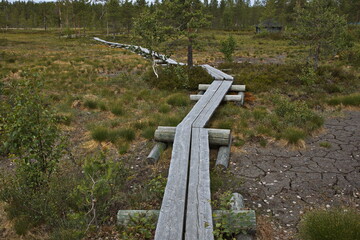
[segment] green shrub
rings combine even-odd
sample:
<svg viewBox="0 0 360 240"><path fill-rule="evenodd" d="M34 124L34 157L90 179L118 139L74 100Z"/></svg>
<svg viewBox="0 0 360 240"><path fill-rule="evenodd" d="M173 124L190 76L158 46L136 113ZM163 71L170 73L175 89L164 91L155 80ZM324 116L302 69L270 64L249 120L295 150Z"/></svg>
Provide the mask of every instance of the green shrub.
<svg viewBox="0 0 360 240"><path fill-rule="evenodd" d="M99 142L103 142L108 140L109 138L109 129L108 129L104 127L97 127L91 131L91 135L94 140Z"/></svg>
<svg viewBox="0 0 360 240"><path fill-rule="evenodd" d="M234 37L231 34L227 39L221 42L221 46L220 50L224 55L226 62L232 62L233 60L233 54L235 50L236 44Z"/></svg>
<svg viewBox="0 0 360 240"><path fill-rule="evenodd" d="M175 93L177 94L170 95L167 99L167 103L172 106L175 106L180 107L189 105L190 103L189 97L185 95L180 93Z"/></svg>
<svg viewBox="0 0 360 240"><path fill-rule="evenodd" d="M124 225L121 230L122 230L122 239L127 239L131 240L140 239L153 239L154 237L156 227L157 217L154 215L146 216L143 214L136 214L132 216L131 215L130 221L125 228Z"/></svg>
<svg viewBox="0 0 360 240"><path fill-rule="evenodd" d="M92 109L96 109L98 106L97 101L88 99L89 100L85 100L84 105L86 108Z"/></svg>
<svg viewBox="0 0 360 240"><path fill-rule="evenodd" d="M334 97L328 100L327 103L330 105L337 105L341 104L347 106L360 106L360 94L351 94L353 95L343 96Z"/></svg>
<svg viewBox="0 0 360 240"><path fill-rule="evenodd" d="M198 84L203 83L211 83L213 80L211 76L204 69L200 67L193 67L190 69L187 68L187 66L176 66L170 65L172 66L168 66L160 68L158 72L159 77L157 78L151 68L146 72L144 76L144 80L150 84L150 85L160 89L169 90L185 89L190 90L195 90L198 88Z"/></svg>
<svg viewBox="0 0 360 240"><path fill-rule="evenodd" d="M286 139L290 144L297 144L299 141L300 140L305 138L306 137L306 133L302 130L298 128L286 128L282 133L282 138Z"/></svg>
<svg viewBox="0 0 360 240"><path fill-rule="evenodd" d="M287 98L283 98L275 97L273 101L275 105L275 109L274 110L277 116L280 117L285 125L291 127L296 127L306 129L306 131L310 132L322 126L324 122L323 118L315 113L307 106L305 102L298 101L290 102Z"/></svg>
<svg viewBox="0 0 360 240"><path fill-rule="evenodd" d="M351 240L360 239L360 214L356 210L348 209L332 209L330 210L314 210L304 215L299 228L299 237L303 240Z"/></svg>

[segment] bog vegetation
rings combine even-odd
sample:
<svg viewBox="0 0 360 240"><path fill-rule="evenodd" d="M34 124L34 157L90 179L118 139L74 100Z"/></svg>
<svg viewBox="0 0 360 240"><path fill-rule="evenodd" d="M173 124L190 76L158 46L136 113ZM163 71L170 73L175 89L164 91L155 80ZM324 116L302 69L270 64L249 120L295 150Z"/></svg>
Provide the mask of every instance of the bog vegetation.
<svg viewBox="0 0 360 240"><path fill-rule="evenodd" d="M333 20L340 28L332 37L344 36L341 41L329 47L328 35L318 39L321 51L316 55L317 48L305 38L300 39L296 34L306 27L314 11L303 1L268 1L261 5L258 0L253 7L246 1L215 1L200 3L202 12L192 12L202 23L195 23L190 19L179 18L174 20L189 23L187 28L177 29L178 22L171 26L165 25L162 18L154 18L168 7L166 1L150 4L140 1L135 2L110 0L103 4L74 1L43 3L1 1L0 22L2 34L0 40L0 165L1 175L0 192L1 208L5 209L7 220L0 218L0 221L10 221L16 234L54 239L77 239L115 235L121 239L151 239L154 229L153 220L136 216L127 230L115 227L117 209L159 209L166 181L171 149L166 150L156 165L145 164L145 157L152 147L154 131L159 126L176 126L193 106L188 94L196 92L198 83L209 83L213 81L202 68L178 66L156 66L157 78L154 73L152 63L141 57L126 50L109 48L92 41L89 36L100 36L111 41L146 45L153 50L166 50L174 59L184 62L188 61L190 50L194 64L210 63L234 76L237 84L245 84L247 88L244 107L232 103L222 103L208 127L232 129L235 147L240 149L243 144L254 144L259 147L266 147L269 142L285 142L291 147L301 147L305 139L320 130L326 117L344 106L359 107L360 45L360 28L350 24L360 21L351 9L359 8L358 1L315 1L325 3L324 8L336 16ZM221 173L213 171L211 175L211 191L215 206L227 191L236 192L243 180L229 172ZM254 34L254 25L270 17L287 27L285 32ZM147 27L147 23L155 23L162 32L145 32L140 36L132 33ZM4 229L7 239L14 236L10 229ZM305 20L295 17L307 9ZM296 29L295 21L301 21L304 28ZM306 222L304 222L302 235L306 240ZM216 236L227 236L217 228ZM328 143L321 143L321 147L329 147ZM137 16L144 16L144 24ZM309 214L308 221L316 221Z"/></svg>

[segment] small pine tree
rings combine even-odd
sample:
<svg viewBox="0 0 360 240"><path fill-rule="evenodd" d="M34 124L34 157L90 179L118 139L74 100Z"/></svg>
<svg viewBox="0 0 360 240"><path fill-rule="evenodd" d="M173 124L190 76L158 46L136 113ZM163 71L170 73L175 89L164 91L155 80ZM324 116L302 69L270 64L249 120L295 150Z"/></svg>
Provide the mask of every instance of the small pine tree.
<svg viewBox="0 0 360 240"><path fill-rule="evenodd" d="M220 51L224 54L225 60L227 62L233 62L233 56L236 46L236 42L232 35L230 35L227 39L221 42L221 47Z"/></svg>

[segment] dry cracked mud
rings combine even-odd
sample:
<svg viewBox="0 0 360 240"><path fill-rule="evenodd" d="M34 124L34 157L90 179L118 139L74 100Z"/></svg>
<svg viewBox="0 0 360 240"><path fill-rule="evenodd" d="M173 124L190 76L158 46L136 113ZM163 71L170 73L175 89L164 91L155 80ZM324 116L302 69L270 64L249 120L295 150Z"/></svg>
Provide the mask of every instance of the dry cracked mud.
<svg viewBox="0 0 360 240"><path fill-rule="evenodd" d="M309 209L316 208L328 208L336 206L348 206L359 208L360 200L360 111L345 111L343 117L330 118L326 120L323 133L306 141L306 148L299 150L291 150L287 148L272 145L265 148L250 146L244 146L244 152L232 154L230 171L243 177L244 181L241 192L245 199L245 205L250 208L255 209L259 215L269 215L282 231L290 238L297 232L296 227L299 222L301 215ZM284 239L278 237L274 239Z"/></svg>

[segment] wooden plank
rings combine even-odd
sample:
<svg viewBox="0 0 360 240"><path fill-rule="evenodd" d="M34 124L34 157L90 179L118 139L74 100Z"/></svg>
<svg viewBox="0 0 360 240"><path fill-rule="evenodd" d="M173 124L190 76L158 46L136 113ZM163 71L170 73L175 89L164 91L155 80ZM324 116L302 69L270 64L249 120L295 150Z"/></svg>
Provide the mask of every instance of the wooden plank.
<svg viewBox="0 0 360 240"><path fill-rule="evenodd" d="M181 240L183 235L184 228L186 196L187 191L188 169L190 152L191 134L191 126L187 124L179 124L177 127L175 137L172 154L166 188L162 202L160 213L155 234L155 240Z"/></svg>
<svg viewBox="0 0 360 240"><path fill-rule="evenodd" d="M209 144L213 146L229 146L230 141L231 137L231 130L227 129L219 129L207 128L209 135ZM159 142L173 142L174 140L175 135L176 127L169 127L159 126L155 132L154 137L155 140Z"/></svg>
<svg viewBox="0 0 360 240"><path fill-rule="evenodd" d="M188 190L187 205L186 220L185 239L190 240L200 239L207 240L214 239L213 234L213 230L211 202L210 186L209 155L209 147L208 132L206 129L198 128L193 128L192 133L192 143L190 161L189 181Z"/></svg>
<svg viewBox="0 0 360 240"><path fill-rule="evenodd" d="M242 102L243 98L243 96L239 94L237 95L225 95L223 99L223 101L227 101ZM190 100L195 101L197 101L201 99L202 95L190 95ZM242 91L241 93L243 93Z"/></svg>
<svg viewBox="0 0 360 240"><path fill-rule="evenodd" d="M201 113L193 123L193 127L197 127L200 128L204 127L211 117L216 109L219 105L232 84L232 81L221 81L221 85L220 86L217 90L215 96L211 98L211 99L207 104ZM199 103L202 99L202 97L199 101Z"/></svg>
<svg viewBox="0 0 360 240"><path fill-rule="evenodd" d="M242 92L246 90L246 85L232 85L230 89L230 91L241 92ZM198 90L203 91L207 89L210 85L211 84L199 84L198 86Z"/></svg>
<svg viewBox="0 0 360 240"><path fill-rule="evenodd" d="M222 80L233 80L234 78L232 76L225 73L207 64L205 64L203 65L200 66L206 69L205 70L215 79Z"/></svg>
<svg viewBox="0 0 360 240"><path fill-rule="evenodd" d="M182 123L185 123L192 124L194 121L199 115L203 110L214 95L217 91L218 89L221 85L223 81L213 81L209 88L207 90L202 97L194 106L186 116L183 120Z"/></svg>

